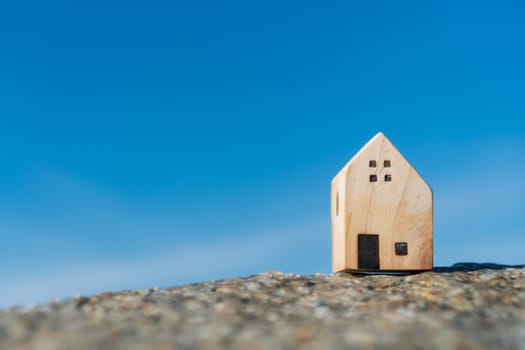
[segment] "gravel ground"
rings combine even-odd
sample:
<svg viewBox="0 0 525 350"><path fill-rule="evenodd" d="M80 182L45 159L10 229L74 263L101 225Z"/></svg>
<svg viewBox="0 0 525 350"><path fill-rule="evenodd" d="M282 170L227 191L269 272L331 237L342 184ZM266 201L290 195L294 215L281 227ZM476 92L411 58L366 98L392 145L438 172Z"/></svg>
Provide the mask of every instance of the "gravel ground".
<svg viewBox="0 0 525 350"><path fill-rule="evenodd" d="M166 289L151 289L105 293L31 307L20 307L0 311L0 349L214 349L341 349L350 348L405 349L409 348L476 349L525 349L525 268L485 264L457 264L449 268L437 268L430 272L402 276L341 274L304 276L271 272L246 277L207 282Z"/></svg>

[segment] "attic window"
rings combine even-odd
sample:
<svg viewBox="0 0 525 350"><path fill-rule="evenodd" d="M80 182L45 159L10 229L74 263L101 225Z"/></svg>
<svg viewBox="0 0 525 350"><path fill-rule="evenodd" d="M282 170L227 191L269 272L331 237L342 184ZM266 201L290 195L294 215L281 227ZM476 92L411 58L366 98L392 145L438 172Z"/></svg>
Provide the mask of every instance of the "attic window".
<svg viewBox="0 0 525 350"><path fill-rule="evenodd" d="M389 160L385 160L384 163L384 167L391 167L391 161Z"/></svg>
<svg viewBox="0 0 525 350"><path fill-rule="evenodd" d="M369 162L369 166L370 168L374 168L377 167L377 162L374 160L370 160Z"/></svg>
<svg viewBox="0 0 525 350"><path fill-rule="evenodd" d="M370 182L377 182L377 175L370 175Z"/></svg>
<svg viewBox="0 0 525 350"><path fill-rule="evenodd" d="M388 174L386 174L384 178L385 182L391 182L392 180L392 175Z"/></svg>

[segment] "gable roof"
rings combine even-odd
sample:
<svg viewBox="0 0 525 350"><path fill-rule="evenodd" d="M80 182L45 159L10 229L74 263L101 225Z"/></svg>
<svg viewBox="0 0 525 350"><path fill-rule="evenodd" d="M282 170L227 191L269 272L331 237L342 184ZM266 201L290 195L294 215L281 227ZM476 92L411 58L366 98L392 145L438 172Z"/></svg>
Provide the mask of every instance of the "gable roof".
<svg viewBox="0 0 525 350"><path fill-rule="evenodd" d="M404 163L411 168L411 169L426 185L432 191L431 187L408 160L404 156L398 149L387 137L383 132L378 132L375 136L370 139L343 167L336 176L343 172L348 171L351 166L361 161L368 163L371 158L375 158L375 160L379 160L383 154L395 154L396 158L401 160Z"/></svg>

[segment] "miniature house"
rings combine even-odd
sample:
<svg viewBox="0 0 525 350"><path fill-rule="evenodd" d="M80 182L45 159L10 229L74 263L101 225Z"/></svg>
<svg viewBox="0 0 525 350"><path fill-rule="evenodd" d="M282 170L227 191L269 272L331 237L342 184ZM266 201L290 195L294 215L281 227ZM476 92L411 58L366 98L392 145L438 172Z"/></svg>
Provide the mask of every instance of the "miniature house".
<svg viewBox="0 0 525 350"><path fill-rule="evenodd" d="M334 272L347 270L362 271L391 271L430 270L433 265L433 194L430 187L383 133L378 133L347 163L333 179L331 185L332 256L332 268Z"/></svg>

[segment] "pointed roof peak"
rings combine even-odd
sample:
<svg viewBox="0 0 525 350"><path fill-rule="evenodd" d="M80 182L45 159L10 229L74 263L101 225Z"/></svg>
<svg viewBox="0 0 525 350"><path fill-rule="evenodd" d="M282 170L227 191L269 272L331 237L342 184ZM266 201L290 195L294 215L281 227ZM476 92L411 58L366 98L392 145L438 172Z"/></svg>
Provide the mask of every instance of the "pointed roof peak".
<svg viewBox="0 0 525 350"><path fill-rule="evenodd" d="M381 132L379 132L373 136L371 140L374 140L379 139L377 140L384 139L388 139L384 133L380 131Z"/></svg>
<svg viewBox="0 0 525 350"><path fill-rule="evenodd" d="M381 132L376 133L365 145L366 146L375 143L383 143L386 141L392 144L392 143L383 132L379 131Z"/></svg>

